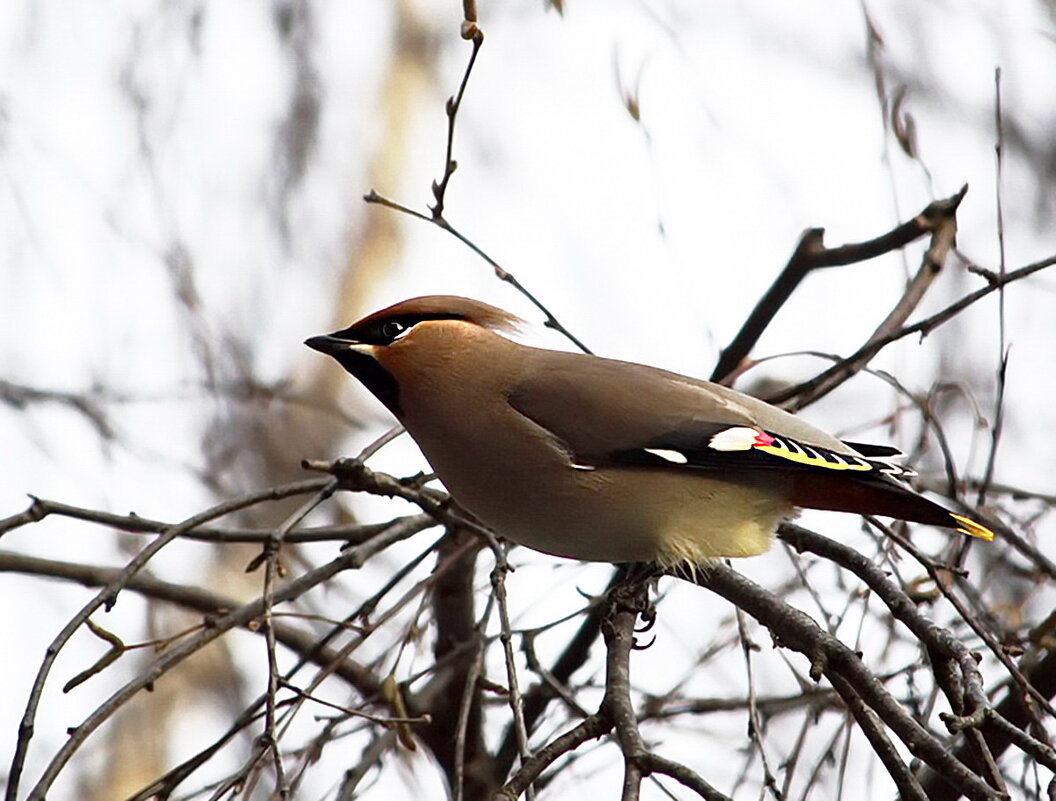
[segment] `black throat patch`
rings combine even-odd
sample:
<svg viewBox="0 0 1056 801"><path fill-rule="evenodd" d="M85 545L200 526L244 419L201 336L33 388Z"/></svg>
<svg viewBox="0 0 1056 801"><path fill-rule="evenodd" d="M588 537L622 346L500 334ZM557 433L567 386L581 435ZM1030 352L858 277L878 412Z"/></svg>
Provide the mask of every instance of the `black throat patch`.
<svg viewBox="0 0 1056 801"><path fill-rule="evenodd" d="M390 373L372 356L349 349L338 352L332 355L344 369L358 380L398 418L402 417L399 399L399 391L397 383Z"/></svg>

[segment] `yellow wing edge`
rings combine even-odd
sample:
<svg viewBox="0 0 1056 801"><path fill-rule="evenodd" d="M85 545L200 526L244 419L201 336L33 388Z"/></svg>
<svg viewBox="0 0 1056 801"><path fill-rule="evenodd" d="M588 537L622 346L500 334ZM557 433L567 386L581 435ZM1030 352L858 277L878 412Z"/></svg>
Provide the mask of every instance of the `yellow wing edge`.
<svg viewBox="0 0 1056 801"><path fill-rule="evenodd" d="M952 513L949 515L959 524L957 530L961 533L989 542L994 540L995 536L994 532L988 528L966 517Z"/></svg>
<svg viewBox="0 0 1056 801"><path fill-rule="evenodd" d="M819 456L813 457L805 453L801 453L777 446L769 445L754 445L755 449L796 463L840 471L848 470L855 471L869 471L873 469L868 463L850 462L845 459L854 457L843 457L838 454L833 454L839 461L831 462Z"/></svg>

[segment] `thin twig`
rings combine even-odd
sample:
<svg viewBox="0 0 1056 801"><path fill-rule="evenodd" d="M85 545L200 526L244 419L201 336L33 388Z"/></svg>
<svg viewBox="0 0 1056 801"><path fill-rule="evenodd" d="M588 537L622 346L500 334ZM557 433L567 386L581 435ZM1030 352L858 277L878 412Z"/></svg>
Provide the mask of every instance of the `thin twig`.
<svg viewBox="0 0 1056 801"><path fill-rule="evenodd" d="M549 765L562 756L574 750L587 741L602 736L611 730L613 723L602 711L590 716L564 734L559 736L545 746L536 750L531 758L525 761L495 796L494 801L515 801Z"/></svg>
<svg viewBox="0 0 1056 801"><path fill-rule="evenodd" d="M908 766L903 761L897 750L885 732L883 724L874 710L861 699L850 682L839 674L830 674L830 680L868 740L874 752L884 765L899 791L900 798L909 801L928 801L918 781Z"/></svg>
<svg viewBox="0 0 1056 801"><path fill-rule="evenodd" d="M917 215L888 232L868 241L829 248L823 242L824 228L810 228L803 233L789 261L782 272L759 301L733 340L721 351L719 360L712 373L711 380L721 382L736 371L774 317L805 277L814 270L862 262L903 247L921 236L933 230L938 221L953 213L966 191L967 187L949 198L931 203Z"/></svg>
<svg viewBox="0 0 1056 801"><path fill-rule="evenodd" d="M1029 737L1024 730L1030 725L1032 714L1019 693L1010 690L994 709L995 719L983 727L987 746L991 753L998 757L1011 745L1017 745L1031 756L1038 748L1032 743L1028 745L1024 738ZM1043 696L1050 698L1056 695L1056 651L1050 651L1028 671L1028 682ZM959 788L952 786L940 770L922 769L920 779L929 801L956 801L962 794ZM968 743L963 743L953 750L953 756L960 760L969 758ZM998 724L997 717L1004 721ZM1030 738L1035 743L1039 742L1034 738Z"/></svg>
<svg viewBox="0 0 1056 801"><path fill-rule="evenodd" d="M117 435L106 414L95 401L84 394L40 389L19 384L0 378L0 403L5 403L16 409L23 409L32 404L41 403L56 403L73 409L82 415L92 426L101 440L105 442L113 441Z"/></svg>
<svg viewBox="0 0 1056 801"><path fill-rule="evenodd" d="M49 674L59 653L80 626L100 607L111 608L127 582L139 572L156 553L178 537L200 524L265 501L272 501L320 490L326 483L316 479L284 485L246 495L217 505L191 517L161 534L136 554L114 581L107 585L70 620L48 646L44 658L35 678L19 729L19 735L9 774L6 796L7 801L15 801L29 743L33 735L35 715Z"/></svg>
<svg viewBox="0 0 1056 801"><path fill-rule="evenodd" d="M506 556L507 545L503 542L493 550L495 558L495 565L491 575L491 581L499 613L500 629L500 639L503 646L509 692L509 700L519 753L522 765L533 756L528 743L528 734L524 716L523 697L520 690L516 666L505 584L505 578L510 569ZM534 798L534 791L530 783L527 789L529 799Z"/></svg>
<svg viewBox="0 0 1056 801"><path fill-rule="evenodd" d="M759 647L750 639L744 614L740 608L734 608L735 615L748 688L747 701L749 739L759 755L763 771L764 786L771 792L778 801L782 801L782 795L770 766L766 752L762 718L759 714L757 703L754 673L752 663L752 652Z"/></svg>
<svg viewBox="0 0 1056 801"><path fill-rule="evenodd" d="M956 211L967 190L966 185L959 193L944 201L939 201L931 205L922 216L924 225L931 234L930 243L922 258L918 270L906 287L900 299L870 336L861 350L868 348L870 344L883 341L899 330L917 307L943 267L949 252L955 244L957 226ZM793 411L801 409L827 394L861 370L873 356L857 358L852 357L834 366L817 378L811 385L793 396L783 392L781 398L771 402L782 403L791 400L786 407Z"/></svg>
<svg viewBox="0 0 1056 801"><path fill-rule="evenodd" d="M178 524L144 517L134 513L123 515L71 505L56 501L31 496L31 504L25 511L0 520L0 535L53 515L95 523L131 533L160 533L171 530ZM355 544L363 542L393 524L396 520L386 523L320 526L292 529L283 540L289 543L324 542L344 542ZM252 529L203 525L179 534L179 539L215 543L252 543L263 544L272 534L273 529Z"/></svg>
<svg viewBox="0 0 1056 801"><path fill-rule="evenodd" d="M998 331L999 357L994 417L991 429L991 440L978 494L977 504L981 506L985 503L987 490L994 476L998 448L1003 430L1007 371L1009 354L1006 326L1006 293L1003 285L998 295ZM1007 271L1003 207L1002 198L1004 147L1002 96L1002 71L998 66L995 70L995 205L997 221L997 235L999 250L999 277L1004 278Z"/></svg>
<svg viewBox="0 0 1056 801"><path fill-rule="evenodd" d="M454 758L454 791L455 801L463 801L464 792L466 744L471 714L475 701L478 697L479 683L484 671L484 660L487 642L485 635L494 606L490 597L476 629L476 653L468 671L460 705L455 739Z"/></svg>
<svg viewBox="0 0 1056 801"><path fill-rule="evenodd" d="M262 625L264 630L268 668L268 676L263 737L267 747L271 751L276 774L276 793L282 800L289 796L290 790L276 732L276 698L282 683L277 660L275 635L272 612L276 578L279 567L279 558L284 538L293 527L299 523L322 502L331 496L339 483L335 477L321 490L298 509L276 528L261 551L265 559L265 568L262 597L263 606Z"/></svg>
<svg viewBox="0 0 1056 801"><path fill-rule="evenodd" d="M606 613L607 605L599 599L588 611L578 630L568 640L549 672L558 683L566 684L573 673L585 664L591 653L592 647L601 633L601 625ZM549 704L558 695L545 681L536 684L525 693L523 704L526 730L531 734ZM507 729L496 755L497 771L501 776L510 771L518 752L516 732L512 723ZM608 587L610 591L618 580L619 571L613 571Z"/></svg>
<svg viewBox="0 0 1056 801"><path fill-rule="evenodd" d="M436 203L430 209L434 221L443 219L446 191L451 177L457 168L457 163L453 158L453 148L457 115L462 103L468 82L484 39L483 32L473 19L467 17L462 30L463 37L472 42L472 50L457 93L454 97L449 98L445 107L448 123L444 169L442 179L431 186Z"/></svg>
<svg viewBox="0 0 1056 801"><path fill-rule="evenodd" d="M809 380L767 399L770 403L781 404L788 400L807 396L831 380L831 376L844 371L846 365L866 364L887 345L913 334L919 334L923 337L981 299L1007 285L1056 264L1056 254L1007 273L993 282L961 298L935 314L864 345L840 363Z"/></svg>
<svg viewBox="0 0 1056 801"><path fill-rule="evenodd" d="M52 758L28 797L29 801L43 801L50 787L68 761L94 731L131 697L152 684L171 669L232 628L245 626L262 615L264 600L259 598L214 619L210 627L204 629L197 635L162 653L151 666L129 681L72 730L69 738ZM275 592L272 603L279 603L302 595L309 589L331 578L344 570L358 568L365 560L390 544L407 536L407 530L395 527L390 532L380 535L369 542L343 552L339 557L300 576ZM111 587L107 587L100 595L105 594Z"/></svg>
<svg viewBox="0 0 1056 801"><path fill-rule="evenodd" d="M445 217L446 194L450 180L457 168L457 162L453 157L453 146L458 112L461 106L466 88L485 35L477 23L475 9L470 1L464 5L465 19L462 26L461 36L472 42L472 50L457 93L448 99L445 108L448 123L447 130L444 171L439 181L435 181L431 185L435 203L429 207L429 214L425 214L381 195L372 188L363 198L365 202L380 205L435 225L453 236L469 248L491 266L497 278L513 287L534 305L545 317L544 326L560 333L586 354L591 350L559 321L553 313L510 272L506 270L480 247L454 227Z"/></svg>
<svg viewBox="0 0 1056 801"><path fill-rule="evenodd" d="M698 573L695 577L697 583L721 595L750 614L771 630L778 642L804 654L811 660L811 675L816 679L823 675L835 674L847 680L865 704L892 730L913 754L940 772L963 793L975 801L992 801L1000 796L962 762L954 758L941 740L911 717L864 665L859 657L844 644L819 628L812 619L725 565L718 564ZM862 719L858 719L860 725L868 725Z"/></svg>

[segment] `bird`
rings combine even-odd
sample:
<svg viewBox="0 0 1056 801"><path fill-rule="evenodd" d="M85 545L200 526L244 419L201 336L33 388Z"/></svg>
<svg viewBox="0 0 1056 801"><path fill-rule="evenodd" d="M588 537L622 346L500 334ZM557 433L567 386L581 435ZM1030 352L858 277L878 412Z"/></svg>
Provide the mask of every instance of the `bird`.
<svg viewBox="0 0 1056 801"><path fill-rule="evenodd" d="M554 556L597 562L702 566L725 557L748 557L768 551L778 525L804 508L877 515L948 528L989 542L993 531L918 494L905 481L915 473L897 464L897 448L841 441L791 413L731 388L645 365L591 355L530 347L507 337L526 323L509 312L466 297L437 295L411 298L370 314L340 331L307 339L305 345L331 357L360 382L403 424L456 504L505 539Z"/></svg>

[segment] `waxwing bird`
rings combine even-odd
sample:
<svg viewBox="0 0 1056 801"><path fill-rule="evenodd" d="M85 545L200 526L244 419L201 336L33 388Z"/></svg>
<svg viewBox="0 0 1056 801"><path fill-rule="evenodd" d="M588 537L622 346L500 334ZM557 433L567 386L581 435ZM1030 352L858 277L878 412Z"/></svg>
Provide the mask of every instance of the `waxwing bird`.
<svg viewBox="0 0 1056 801"><path fill-rule="evenodd" d="M912 473L891 461L897 449L840 441L787 412L727 387L638 364L525 346L499 335L523 322L507 312L471 299L429 295L395 304L334 333L308 339L305 344L334 358L376 396L405 426L457 503L511 541L551 554L589 561L702 564L714 558L751 556L768 550L776 526L798 507L879 515L955 529L987 541L992 531L915 493L901 480Z"/></svg>

